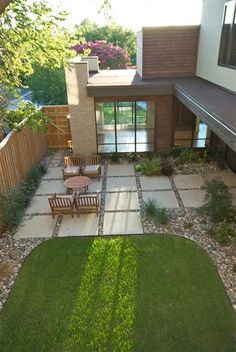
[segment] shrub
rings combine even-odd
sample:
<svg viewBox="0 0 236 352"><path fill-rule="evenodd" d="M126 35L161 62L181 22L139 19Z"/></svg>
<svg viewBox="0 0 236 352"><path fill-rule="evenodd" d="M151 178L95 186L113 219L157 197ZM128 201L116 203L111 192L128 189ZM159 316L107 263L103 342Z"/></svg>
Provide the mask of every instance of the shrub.
<svg viewBox="0 0 236 352"><path fill-rule="evenodd" d="M219 168L223 170L227 168L227 166L225 160L225 150L220 147L215 147L208 146L205 150L204 160L207 162L210 161L215 161L217 164Z"/></svg>
<svg viewBox="0 0 236 352"><path fill-rule="evenodd" d="M231 238L236 236L236 233L234 229L229 224L225 223L226 224L222 224L216 227L211 228L208 233L212 236L221 244L228 244L231 239Z"/></svg>
<svg viewBox="0 0 236 352"><path fill-rule="evenodd" d="M41 164L38 166L34 167L23 182L19 186L9 190L6 194L0 194L0 210L1 208L0 217L0 222L3 226L4 229L8 229L10 230L16 227L19 223L24 213L25 208L29 205L31 199L39 183L42 176L46 171L46 167Z"/></svg>
<svg viewBox="0 0 236 352"><path fill-rule="evenodd" d="M204 187L203 187L206 191L205 200L204 198L205 204L199 210L204 214L209 215L214 222L218 222L222 220L227 217L231 213L232 201L232 196L229 191L227 186L220 180L215 179L210 182L206 182Z"/></svg>
<svg viewBox="0 0 236 352"><path fill-rule="evenodd" d="M151 199L148 199L147 202L143 202L142 208L142 212L145 217L153 220L155 224L159 223L164 225L168 223L169 221L169 217L167 213L165 208L159 208L157 205L156 201Z"/></svg>
<svg viewBox="0 0 236 352"><path fill-rule="evenodd" d="M190 162L200 162L201 160L200 156L198 152L194 150L189 148L186 148L182 150L178 157L178 163L181 164L187 163Z"/></svg>
<svg viewBox="0 0 236 352"><path fill-rule="evenodd" d="M175 158L179 156L185 149L184 147L177 146L173 146L170 150L170 156L173 156Z"/></svg>
<svg viewBox="0 0 236 352"><path fill-rule="evenodd" d="M173 158L169 158L165 159L162 159L162 174L166 176L168 176L173 175L173 174L175 170L175 166Z"/></svg>
<svg viewBox="0 0 236 352"><path fill-rule="evenodd" d="M162 168L160 156L151 160L147 159L144 160L139 164L135 167L136 171L142 173L143 175L150 176L160 175L161 173Z"/></svg>
<svg viewBox="0 0 236 352"><path fill-rule="evenodd" d="M135 162L139 161L140 157L138 153L134 152L129 152L131 153L127 153L127 157L130 162Z"/></svg>
<svg viewBox="0 0 236 352"><path fill-rule="evenodd" d="M146 203L144 200L142 207L142 209L141 209L144 216L152 218L153 217L154 217L158 208L156 202L154 200L150 199L148 199Z"/></svg>
<svg viewBox="0 0 236 352"><path fill-rule="evenodd" d="M169 216L165 208L157 208L157 209L155 216L155 220L154 218L155 223L160 223L160 224L164 225L168 224L170 220L169 217Z"/></svg>
<svg viewBox="0 0 236 352"><path fill-rule="evenodd" d="M119 161L119 155L115 152L114 152L110 154L111 161L115 163L118 163Z"/></svg>

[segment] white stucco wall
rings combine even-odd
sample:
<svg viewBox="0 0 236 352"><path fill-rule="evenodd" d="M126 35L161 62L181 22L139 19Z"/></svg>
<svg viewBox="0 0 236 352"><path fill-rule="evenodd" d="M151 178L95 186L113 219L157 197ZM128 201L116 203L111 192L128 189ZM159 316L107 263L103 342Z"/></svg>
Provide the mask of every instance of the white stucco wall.
<svg viewBox="0 0 236 352"><path fill-rule="evenodd" d="M234 69L227 68L217 65L218 60L222 23L223 14L224 6L226 0L203 0L203 7L201 24L199 44L197 67L197 76L198 76L212 82L232 91L236 92L236 70Z"/></svg>

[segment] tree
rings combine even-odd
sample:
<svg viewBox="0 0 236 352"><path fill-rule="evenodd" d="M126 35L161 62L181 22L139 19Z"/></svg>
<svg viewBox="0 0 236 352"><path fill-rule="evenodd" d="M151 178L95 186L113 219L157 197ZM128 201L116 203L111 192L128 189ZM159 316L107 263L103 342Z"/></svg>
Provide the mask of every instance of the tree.
<svg viewBox="0 0 236 352"><path fill-rule="evenodd" d="M0 117L6 121L7 122L10 129L15 129L19 130L25 125L29 126L33 131L38 132L46 132L48 123L49 122L49 118L39 110L31 103L25 102L21 102L17 110L7 111L3 108L0 108Z"/></svg>
<svg viewBox="0 0 236 352"><path fill-rule="evenodd" d="M44 1L39 1L29 2L22 0L18 0L12 2L0 16L0 84L15 86L21 86L23 82L23 77L27 76L33 73L34 65L43 66L49 68L60 68L67 60L73 56L73 52L70 48L72 38L68 31L59 25L65 18L66 14L62 12L54 16L51 10Z"/></svg>
<svg viewBox="0 0 236 352"><path fill-rule="evenodd" d="M132 64L135 65L136 63L136 36L134 32L130 29L125 28L121 26L119 26L114 23L108 24L110 25L101 26L85 18L79 25L75 26L75 34L77 38L84 37L87 42L90 41L105 40L108 42L125 49L129 55L131 59Z"/></svg>
<svg viewBox="0 0 236 352"><path fill-rule="evenodd" d="M39 103L43 105L65 105L68 103L67 100L66 86L65 77L64 67L56 68L47 68L36 66L34 69L34 73L26 79L26 83L30 90L32 91L33 101Z"/></svg>
<svg viewBox="0 0 236 352"><path fill-rule="evenodd" d="M90 56L98 56L100 63L100 67L103 69L122 69L127 67L130 63L130 59L125 49L119 47L105 41L96 41L94 42L90 42L83 44L76 44L73 48L77 53L82 54L86 51L90 49Z"/></svg>

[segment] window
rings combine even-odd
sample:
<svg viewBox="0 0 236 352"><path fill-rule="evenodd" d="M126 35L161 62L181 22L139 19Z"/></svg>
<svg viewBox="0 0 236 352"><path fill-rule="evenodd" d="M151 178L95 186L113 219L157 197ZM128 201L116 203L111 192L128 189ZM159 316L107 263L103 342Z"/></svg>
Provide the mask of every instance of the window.
<svg viewBox="0 0 236 352"><path fill-rule="evenodd" d="M154 135L155 113L155 101L119 101L115 102L96 102L96 116L97 136L98 152L100 153L121 152L150 152L154 151Z"/></svg>
<svg viewBox="0 0 236 352"><path fill-rule="evenodd" d="M222 26L221 39L219 55L218 64L224 66L232 68L236 68L236 0L233 0L226 3L224 9L223 24Z"/></svg>

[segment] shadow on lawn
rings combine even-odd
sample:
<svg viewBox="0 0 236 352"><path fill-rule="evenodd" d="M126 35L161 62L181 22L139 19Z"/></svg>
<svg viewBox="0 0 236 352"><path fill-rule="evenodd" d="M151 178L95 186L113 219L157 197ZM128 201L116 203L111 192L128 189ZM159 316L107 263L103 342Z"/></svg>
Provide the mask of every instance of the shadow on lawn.
<svg viewBox="0 0 236 352"><path fill-rule="evenodd" d="M99 351L133 351L134 345L134 327L135 309L137 277L135 243L123 238L115 238L110 240L102 239L98 239L94 240L91 246L86 267L82 277L75 305L71 315L65 347L66 351L78 350L83 351L95 351L99 345Z"/></svg>

